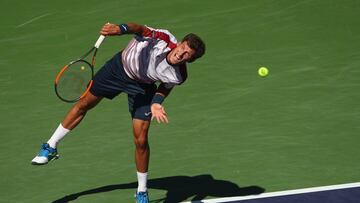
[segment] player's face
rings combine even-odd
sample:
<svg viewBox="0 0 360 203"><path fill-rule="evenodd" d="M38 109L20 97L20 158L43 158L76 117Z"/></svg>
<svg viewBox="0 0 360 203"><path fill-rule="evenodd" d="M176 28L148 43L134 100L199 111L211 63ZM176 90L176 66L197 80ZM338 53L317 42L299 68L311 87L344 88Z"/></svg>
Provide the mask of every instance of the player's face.
<svg viewBox="0 0 360 203"><path fill-rule="evenodd" d="M174 65L181 64L187 62L192 58L195 53L195 50L191 49L186 41L182 42L174 49L167 55L167 59L170 64Z"/></svg>

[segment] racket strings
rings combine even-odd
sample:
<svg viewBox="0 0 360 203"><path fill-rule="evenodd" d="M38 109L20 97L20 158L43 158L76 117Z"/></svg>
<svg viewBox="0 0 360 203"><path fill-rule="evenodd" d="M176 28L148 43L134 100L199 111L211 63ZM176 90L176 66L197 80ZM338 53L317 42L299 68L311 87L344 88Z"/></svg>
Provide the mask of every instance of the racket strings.
<svg viewBox="0 0 360 203"><path fill-rule="evenodd" d="M78 61L68 66L66 70L62 72L62 73L58 80L56 85L57 87L57 92L60 97L65 100L71 101L76 100L82 96L83 93L87 91L89 84L92 78L92 70L91 66L87 63L82 61Z"/></svg>

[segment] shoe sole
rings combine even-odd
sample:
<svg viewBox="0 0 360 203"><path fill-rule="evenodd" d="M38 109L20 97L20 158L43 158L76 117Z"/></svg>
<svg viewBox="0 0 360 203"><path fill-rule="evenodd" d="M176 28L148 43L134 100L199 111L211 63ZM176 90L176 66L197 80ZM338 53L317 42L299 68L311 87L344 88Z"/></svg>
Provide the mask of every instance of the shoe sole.
<svg viewBox="0 0 360 203"><path fill-rule="evenodd" d="M44 163L31 162L32 165L45 165L49 162Z"/></svg>
<svg viewBox="0 0 360 203"><path fill-rule="evenodd" d="M47 162L45 163L31 162L32 165L36 165L40 166L41 165L45 165L49 163L50 161L55 160L59 158L59 155L58 154L56 155L51 159Z"/></svg>

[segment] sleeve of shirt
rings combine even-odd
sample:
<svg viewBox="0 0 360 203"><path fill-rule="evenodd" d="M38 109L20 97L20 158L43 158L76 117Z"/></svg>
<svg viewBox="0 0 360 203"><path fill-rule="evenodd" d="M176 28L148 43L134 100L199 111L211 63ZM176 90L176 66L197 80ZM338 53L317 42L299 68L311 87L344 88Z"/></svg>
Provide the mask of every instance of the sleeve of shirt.
<svg viewBox="0 0 360 203"><path fill-rule="evenodd" d="M169 31L161 29L156 29L146 26L147 29L143 32L143 36L146 37L152 38L159 39L167 43L167 44L170 49L174 49L177 45L177 41L175 37Z"/></svg>
<svg viewBox="0 0 360 203"><path fill-rule="evenodd" d="M157 92L162 94L166 96L168 95L176 84L170 83L161 83L158 88L157 91Z"/></svg>

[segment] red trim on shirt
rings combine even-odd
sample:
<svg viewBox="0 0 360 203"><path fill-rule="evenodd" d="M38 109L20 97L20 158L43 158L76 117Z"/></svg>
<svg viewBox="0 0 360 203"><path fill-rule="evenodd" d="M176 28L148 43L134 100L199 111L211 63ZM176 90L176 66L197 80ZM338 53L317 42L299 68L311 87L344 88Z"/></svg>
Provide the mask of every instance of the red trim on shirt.
<svg viewBox="0 0 360 203"><path fill-rule="evenodd" d="M178 46L174 43L170 41L168 44L168 47L171 49L173 49L177 47Z"/></svg>
<svg viewBox="0 0 360 203"><path fill-rule="evenodd" d="M151 37L152 36L152 32L149 28L145 28L142 34L144 37Z"/></svg>
<svg viewBox="0 0 360 203"><path fill-rule="evenodd" d="M151 37L162 40L167 43L169 48L172 49L176 48L177 45L170 40L170 36L167 34L163 32L152 30L151 30L148 28L146 28L143 32L143 36L147 37Z"/></svg>

